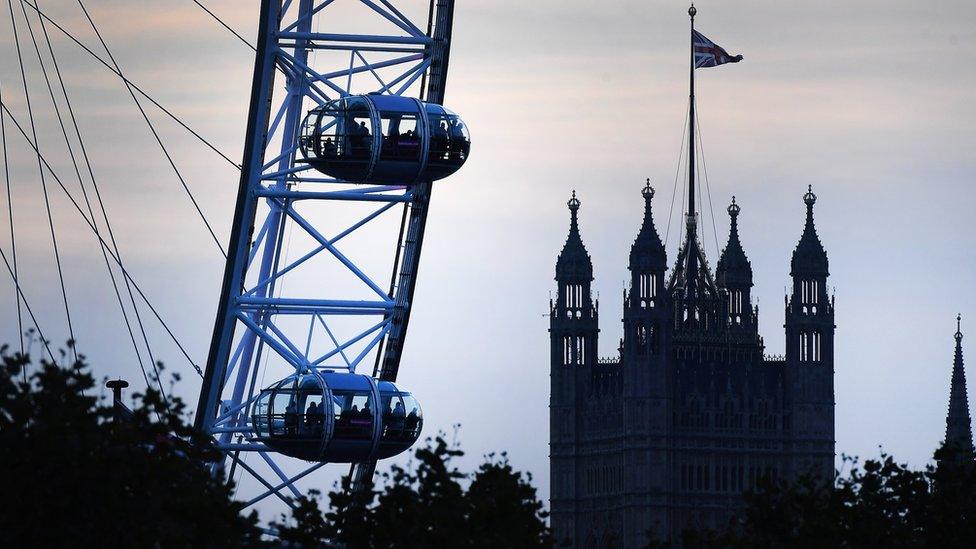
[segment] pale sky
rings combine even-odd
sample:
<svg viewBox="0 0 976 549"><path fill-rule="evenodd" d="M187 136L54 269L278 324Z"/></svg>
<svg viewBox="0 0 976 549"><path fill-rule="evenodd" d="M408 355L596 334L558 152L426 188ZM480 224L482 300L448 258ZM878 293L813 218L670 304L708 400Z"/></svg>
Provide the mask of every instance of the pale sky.
<svg viewBox="0 0 976 549"><path fill-rule="evenodd" d="M698 2L697 29L745 61L698 72L698 107L719 245L727 238L726 206L733 193L741 206L740 235L755 272L754 294L769 355L783 353L783 300L791 253L802 231L805 187L815 187L817 229L830 257L830 286L837 288L836 385L837 453L874 457L879 446L914 465L925 464L944 432L956 313L963 314L964 350L976 357L976 237L973 232L976 57L976 9L968 2L735 2ZM548 301L554 265L569 225L565 203L574 188L582 201L582 236L594 262L594 288L600 295L602 357L616 352L628 251L640 225L644 177L656 187L655 218L664 237L687 104L688 21L684 2L458 0L446 104L461 114L472 130L472 160L435 190L400 381L421 399L427 418L426 434L461 423L460 438L472 467L485 452L507 450L516 467L533 472L545 498L548 493ZM205 362L223 267L222 259L118 78L49 28L127 267L198 363ZM254 54L189 0L163 2L90 0L87 4L127 76L237 161L241 155ZM98 247L58 189L50 189L76 335L99 375L124 376L137 387L142 384ZM7 132L19 261L24 289L49 339L62 342L67 336L35 158L8 121ZM237 184L236 171L156 110L147 109L220 239L227 240ZM43 152L70 183L73 174L18 6L14 2ZM27 114L6 6L0 10L0 72L3 100L23 123ZM200 380L154 322L148 324L156 356L184 377L179 392L194 405ZM210 0L204 3L250 40L254 39L258 0ZM91 47L98 45L74 2L40 1L40 7ZM0 340L16 342L13 284L4 274ZM718 258L706 199L705 249L713 266ZM5 197L0 244L10 257ZM672 223L667 253L675 257L677 225ZM336 466L320 478L324 487L346 467ZM427 2L410 0L402 3L423 11Z"/></svg>

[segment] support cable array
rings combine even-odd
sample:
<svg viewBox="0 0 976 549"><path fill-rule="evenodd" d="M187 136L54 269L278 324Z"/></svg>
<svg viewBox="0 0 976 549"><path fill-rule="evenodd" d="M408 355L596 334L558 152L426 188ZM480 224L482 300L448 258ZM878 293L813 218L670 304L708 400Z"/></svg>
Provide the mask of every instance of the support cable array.
<svg viewBox="0 0 976 549"><path fill-rule="evenodd" d="M128 81L124 79L126 88L166 158L180 182L187 195L209 232L220 252L226 259L227 253L191 191L156 129ZM123 74L121 68L109 48L84 4L83 0L78 0L78 3L114 67L116 72L121 76Z"/></svg>
<svg viewBox="0 0 976 549"><path fill-rule="evenodd" d="M704 153L703 143L701 135L700 120L696 107L696 132L698 136L698 142L699 156L701 163L703 178L709 205L709 212L711 217L713 228L713 235L716 247L716 254L722 253L717 238L717 231L714 210L710 190Z"/></svg>
<svg viewBox="0 0 976 549"><path fill-rule="evenodd" d="M80 131L61 73L60 68L43 19L38 17L63 97L92 183L116 254L121 262L121 256L99 192L85 144ZM63 117L54 93L49 75L45 65L41 63L42 72L67 149L90 217L94 223L94 232L99 236L95 213L71 143ZM134 350L147 387L151 384L140 350L119 289L115 274L104 248L99 247ZM130 287L127 283L128 292L147 352L150 364L153 369L163 403L168 408L168 400L150 344ZM24 17L27 22L38 59L41 60L41 54L23 2L21 2Z"/></svg>
<svg viewBox="0 0 976 549"><path fill-rule="evenodd" d="M48 221L51 236L66 319L73 356L77 361L77 352L74 343L75 339L64 279L57 238L43 166L40 149L35 147L38 163L38 168ZM8 0L8 8L13 29L14 37L30 124L34 144L38 143L36 128L27 80L15 17L13 11L11 0Z"/></svg>
<svg viewBox="0 0 976 549"><path fill-rule="evenodd" d="M672 192L671 203L666 231L665 248L668 244L675 203L678 177L681 172L682 164L682 158L684 158L685 138L687 134L688 118L691 104L686 110L686 114L683 125L683 130L681 140L679 146L679 154L676 163L676 169Z"/></svg>
<svg viewBox="0 0 976 549"><path fill-rule="evenodd" d="M133 82L124 76L106 61L50 17L40 10L38 6L29 0L20 0L34 10L44 19L79 47L121 79L124 83L155 106L194 137L238 170L242 169L239 163L232 160L215 146L186 123Z"/></svg>
<svg viewBox="0 0 976 549"><path fill-rule="evenodd" d="M77 359L74 331L56 225L47 178L52 176L96 238L134 351L147 386L151 385L132 318L138 326L138 334L154 373L162 399L168 408L168 401L136 296L137 294L198 374L202 372L148 298L125 268L119 248L88 152L48 29L50 25L120 78L186 193L221 253L226 253L137 94L152 104L203 144L236 168L241 167L182 120L126 77L83 1L77 2L108 58L108 62L42 11L39 0L20 0L21 14L27 27L34 50L82 196L84 208L54 170L42 152L35 114L36 106L30 93L24 57L20 41L20 30L13 7L13 0L7 0L29 121L30 134L13 114L0 94L0 126L10 242L10 256L0 247L0 254L14 285L20 350L25 351L24 309L26 311L51 360L57 361L22 288L22 267L19 263L5 120L10 118L36 157L64 309L73 356ZM193 0L197 5L239 40L253 50L251 44L199 0ZM42 31L38 35L26 8L33 10ZM126 287L127 301L119 286L123 280ZM119 269L122 281L116 277L115 267ZM42 54L41 35L47 52ZM99 228L99 214L105 226ZM92 187L87 189L86 176Z"/></svg>
<svg viewBox="0 0 976 549"><path fill-rule="evenodd" d="M202 370L193 360L151 302L136 282L122 265L120 259L113 253L108 244L101 235L96 232L94 223L84 212L76 199L67 188L45 158L39 152L35 144L5 103L0 103L0 107L14 123L20 133L28 144L38 155L46 169L59 185L71 203L90 229L95 233L100 244L136 291L140 298L150 310L174 343L198 374L202 376Z"/></svg>

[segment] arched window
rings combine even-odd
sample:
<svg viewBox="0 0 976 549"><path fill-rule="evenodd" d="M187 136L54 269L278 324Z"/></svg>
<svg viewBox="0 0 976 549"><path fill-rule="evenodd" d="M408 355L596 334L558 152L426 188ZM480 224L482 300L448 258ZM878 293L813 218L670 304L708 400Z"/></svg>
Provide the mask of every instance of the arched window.
<svg viewBox="0 0 976 549"><path fill-rule="evenodd" d="M565 295L564 296L567 309L581 309L583 306L583 286L580 284L567 284L564 288Z"/></svg>

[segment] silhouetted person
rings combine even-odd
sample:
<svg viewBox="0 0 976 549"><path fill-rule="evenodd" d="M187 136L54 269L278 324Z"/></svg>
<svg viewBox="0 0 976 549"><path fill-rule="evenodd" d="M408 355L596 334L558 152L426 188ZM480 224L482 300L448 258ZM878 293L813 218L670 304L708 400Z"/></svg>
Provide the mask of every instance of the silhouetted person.
<svg viewBox="0 0 976 549"><path fill-rule="evenodd" d="M356 156L366 156L368 153L370 132L364 120L358 126L354 124L352 130L354 134L353 141L353 154Z"/></svg>
<svg viewBox="0 0 976 549"><path fill-rule="evenodd" d="M405 408L402 402L398 401L395 406L392 412L392 416L395 418L401 418L401 419L405 417Z"/></svg>
<svg viewBox="0 0 976 549"><path fill-rule="evenodd" d="M334 156L336 153L336 148L334 143L331 137L327 137L323 145L323 150L322 152L323 156Z"/></svg>
<svg viewBox="0 0 976 549"><path fill-rule="evenodd" d="M406 413L402 401L397 401L393 409L390 413L387 421L389 430L395 432L398 436L404 427Z"/></svg>
<svg viewBox="0 0 976 549"><path fill-rule="evenodd" d="M285 426L286 435L294 435L297 431L299 420L296 404L293 400L286 407L284 416Z"/></svg>
<svg viewBox="0 0 976 549"><path fill-rule="evenodd" d="M438 126L433 129L432 132L429 157L435 159L443 159L447 152L448 142L448 131L445 122L441 121Z"/></svg>
<svg viewBox="0 0 976 549"><path fill-rule="evenodd" d="M406 416L405 423L405 432L411 435L413 435L419 423L419 411L417 407L414 407L410 413Z"/></svg>
<svg viewBox="0 0 976 549"><path fill-rule="evenodd" d="M304 421L305 426L307 430L314 430L317 423L317 419L320 414L319 410L319 406L314 402L310 402L306 409Z"/></svg>

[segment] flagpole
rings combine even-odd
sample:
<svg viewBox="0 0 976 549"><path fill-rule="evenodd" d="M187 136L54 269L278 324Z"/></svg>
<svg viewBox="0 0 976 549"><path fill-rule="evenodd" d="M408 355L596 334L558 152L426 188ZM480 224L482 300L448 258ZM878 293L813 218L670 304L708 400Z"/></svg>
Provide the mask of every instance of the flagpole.
<svg viewBox="0 0 976 549"><path fill-rule="evenodd" d="M692 4L688 11L691 19L690 48L690 90L689 123L689 152L688 156L689 168L689 192L687 220L687 230L691 232L695 231L696 220L695 193L695 170L696 166L695 157L695 80L694 82L695 70L694 35L694 18L697 12L696 8Z"/></svg>

